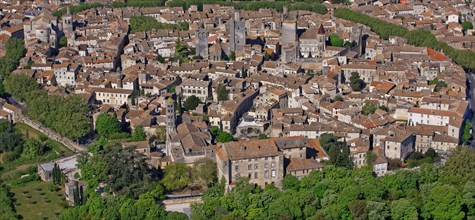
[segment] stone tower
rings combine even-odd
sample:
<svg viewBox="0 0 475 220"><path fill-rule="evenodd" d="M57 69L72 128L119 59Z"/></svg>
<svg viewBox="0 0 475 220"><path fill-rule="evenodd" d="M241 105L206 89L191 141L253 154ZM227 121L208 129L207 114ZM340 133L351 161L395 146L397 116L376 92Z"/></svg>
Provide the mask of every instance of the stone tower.
<svg viewBox="0 0 475 220"><path fill-rule="evenodd" d="M67 7L67 13L62 16L62 30L66 36L70 35L73 31L73 18L71 12L70 14L70 9L71 8Z"/></svg>
<svg viewBox="0 0 475 220"><path fill-rule="evenodd" d="M167 138L167 140L171 133L172 134L176 132L176 121L175 100L171 98L169 98L166 102L166 126Z"/></svg>
<svg viewBox="0 0 475 220"><path fill-rule="evenodd" d="M325 30L322 24L321 24L318 30L317 35L317 46L319 55L322 56L322 55L326 48L326 43Z"/></svg>
<svg viewBox="0 0 475 220"><path fill-rule="evenodd" d="M245 40L245 21L241 20L240 13L237 9L234 13L234 18L229 21L230 25L230 51L234 51L234 52L238 51L242 51L244 50Z"/></svg>
<svg viewBox="0 0 475 220"><path fill-rule="evenodd" d="M282 19L281 40L282 45L289 44L293 44L297 42L297 19L294 18L289 16L287 6L284 6Z"/></svg>
<svg viewBox="0 0 475 220"><path fill-rule="evenodd" d="M195 34L196 52L196 56L200 56L204 58L204 59L208 59L208 34L207 30L203 27L201 27L196 30Z"/></svg>

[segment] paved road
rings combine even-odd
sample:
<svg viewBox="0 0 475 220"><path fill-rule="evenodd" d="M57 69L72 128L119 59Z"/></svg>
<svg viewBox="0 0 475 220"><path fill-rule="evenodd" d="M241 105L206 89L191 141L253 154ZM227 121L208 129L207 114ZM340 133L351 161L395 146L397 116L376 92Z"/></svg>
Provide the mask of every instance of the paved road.
<svg viewBox="0 0 475 220"><path fill-rule="evenodd" d="M165 205L165 209L168 211L173 211L183 213L190 217L191 213L191 209L190 205L192 204L188 203L182 203L180 204L173 204Z"/></svg>

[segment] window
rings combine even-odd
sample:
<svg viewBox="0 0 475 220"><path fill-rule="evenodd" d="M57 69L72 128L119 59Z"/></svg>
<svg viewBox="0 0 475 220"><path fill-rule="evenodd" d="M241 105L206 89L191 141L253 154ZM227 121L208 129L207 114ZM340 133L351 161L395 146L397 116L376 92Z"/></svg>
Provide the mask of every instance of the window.
<svg viewBox="0 0 475 220"><path fill-rule="evenodd" d="M258 177L258 172L255 172L254 174L254 178L257 179Z"/></svg>
<svg viewBox="0 0 475 220"><path fill-rule="evenodd" d="M236 172L239 171L239 166L237 165L236 164L235 169Z"/></svg>
<svg viewBox="0 0 475 220"><path fill-rule="evenodd" d="M258 169L258 164L255 164L255 169Z"/></svg>
<svg viewBox="0 0 475 220"><path fill-rule="evenodd" d="M275 166L275 162L272 162L271 165L272 168L276 167Z"/></svg>
<svg viewBox="0 0 475 220"><path fill-rule="evenodd" d="M275 170L272 170L271 173L272 178L275 178L276 175Z"/></svg>
<svg viewBox="0 0 475 220"><path fill-rule="evenodd" d="M269 166L268 162L267 164L266 162L264 165L264 168L268 168Z"/></svg>
<svg viewBox="0 0 475 220"><path fill-rule="evenodd" d="M266 170L264 173L264 177L267 178L269 177L269 172Z"/></svg>
<svg viewBox="0 0 475 220"><path fill-rule="evenodd" d="M248 170L252 170L252 165L250 163L248 166Z"/></svg>

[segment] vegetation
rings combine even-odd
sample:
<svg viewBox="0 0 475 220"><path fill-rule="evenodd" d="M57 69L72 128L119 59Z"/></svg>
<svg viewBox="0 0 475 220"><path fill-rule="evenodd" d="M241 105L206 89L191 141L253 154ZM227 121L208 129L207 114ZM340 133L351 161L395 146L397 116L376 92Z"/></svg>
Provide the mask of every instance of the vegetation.
<svg viewBox="0 0 475 220"><path fill-rule="evenodd" d="M329 36L329 41L331 46L342 47L344 46L344 40L339 37L336 33L334 33Z"/></svg>
<svg viewBox="0 0 475 220"><path fill-rule="evenodd" d="M464 31L466 31L470 29L473 29L473 26L472 22L468 21L465 21L461 23Z"/></svg>
<svg viewBox="0 0 475 220"><path fill-rule="evenodd" d="M14 195L15 203L15 207L20 218L21 219L58 219L60 214L68 205L62 193L50 189L51 184L44 182L32 182L19 186L14 186L11 190Z"/></svg>
<svg viewBox="0 0 475 220"><path fill-rule="evenodd" d="M419 152L413 152L409 157L406 162L407 166L411 168L414 167L420 166L425 163L431 164L435 162L438 158L438 154L436 153L434 149L430 148L426 151L427 152L423 154Z"/></svg>
<svg viewBox="0 0 475 220"><path fill-rule="evenodd" d="M0 184L0 219L11 220L18 219L13 203L13 200L9 191L9 189L6 185L2 184Z"/></svg>
<svg viewBox="0 0 475 220"><path fill-rule="evenodd" d="M184 30L189 30L188 23L184 22L176 24L162 23L157 21L155 18L147 16L132 16L129 21L131 33L132 33L148 31L156 29L167 29Z"/></svg>
<svg viewBox="0 0 475 220"><path fill-rule="evenodd" d="M192 180L191 173L191 167L190 167L183 163L171 163L166 167L164 172L165 172L164 178L162 180L163 185L169 190L181 190L185 188L190 184Z"/></svg>
<svg viewBox="0 0 475 220"><path fill-rule="evenodd" d="M204 4L218 4L224 6L233 6L238 9L243 10L257 11L260 9L268 8L269 9L275 9L281 12L284 5L288 6L289 11L298 10L306 10L321 14L326 14L328 9L323 5L321 0L316 1L312 1L308 0L295 2L290 4L285 1L244 1L232 2L220 0L171 0L166 2L166 5L170 7L181 7L186 10L192 5L197 5L200 10Z"/></svg>
<svg viewBox="0 0 475 220"><path fill-rule="evenodd" d="M25 52L24 43L23 41L16 38L10 38L7 42L5 47L6 51L6 52L5 56L1 57L0 60L0 82L4 79L5 79L10 75L12 71L16 69L19 64L20 59L24 56Z"/></svg>
<svg viewBox="0 0 475 220"><path fill-rule="evenodd" d="M152 181L155 177L154 171L149 168L145 161L145 156L131 148L127 149L122 149L122 147L110 147L100 150L92 156L87 153L82 153L78 159L79 166L81 169L81 178L87 183L89 194L94 193L93 190L102 182L106 183L110 192L118 195L122 195L133 198L137 198L152 186Z"/></svg>
<svg viewBox="0 0 475 220"><path fill-rule="evenodd" d="M199 105L200 101L201 100L197 97L193 95L189 97L185 100L185 101L183 105L184 109L188 111L193 110L195 110L198 105Z"/></svg>
<svg viewBox="0 0 475 220"><path fill-rule="evenodd" d="M221 84L219 84L216 91L217 93L218 102L219 101L224 101L228 100L229 90L227 90L225 85Z"/></svg>
<svg viewBox="0 0 475 220"><path fill-rule="evenodd" d="M113 134L120 133L122 129L120 122L118 120L116 115L111 115L106 113L102 113L100 114L99 114L96 120L96 130L98 134L106 138L108 138Z"/></svg>
<svg viewBox="0 0 475 220"><path fill-rule="evenodd" d="M233 136L229 133L221 130L220 128L216 126L212 126L210 130L210 132L214 140L215 140L218 142L223 143L230 142L235 140Z"/></svg>
<svg viewBox="0 0 475 220"><path fill-rule="evenodd" d="M350 84L351 88L355 91L359 91L363 90L365 86L365 82L362 80L361 79L359 73L356 72L352 72L350 78Z"/></svg>
<svg viewBox="0 0 475 220"><path fill-rule="evenodd" d="M258 139L267 139L268 138L267 135L263 134L260 134L258 137Z"/></svg>
<svg viewBox="0 0 475 220"><path fill-rule="evenodd" d="M374 114L377 109L378 109L377 105L373 103L368 102L366 103L365 104L362 109L362 114L367 115Z"/></svg>
<svg viewBox="0 0 475 220"><path fill-rule="evenodd" d="M58 43L59 45L59 47L63 47L67 46L67 40L66 36L61 36Z"/></svg>
<svg viewBox="0 0 475 220"><path fill-rule="evenodd" d="M328 154L329 155L331 164L332 164L339 167L351 168L353 166L352 163L349 158L350 154L349 149L346 143L347 142L342 142L337 140L337 138L331 134L325 133L320 136L320 144L322 147Z"/></svg>
<svg viewBox="0 0 475 220"><path fill-rule="evenodd" d="M397 36L406 38L408 43L414 46L428 47L438 51L442 51L456 63L464 68L475 69L475 52L468 50L458 50L450 46L446 43L438 41L434 35L429 30L416 29L410 31L405 27L388 22L352 10L347 8L336 8L333 15L337 17L365 25L371 28L371 30L377 34L382 38L386 40L391 36Z"/></svg>
<svg viewBox="0 0 475 220"><path fill-rule="evenodd" d="M447 87L448 85L444 81L440 80L437 77L433 79L428 83L431 85L435 85L434 91L436 92L441 90L442 89Z"/></svg>
<svg viewBox="0 0 475 220"><path fill-rule="evenodd" d="M475 162L475 151L466 148L456 150L444 167L438 168L431 164L425 164L417 171L400 171L392 175L387 175L381 178L373 176L371 166L353 170L339 167L327 166L321 171L314 171L301 180L288 174L283 180L283 192L271 185L267 185L265 189L261 189L252 184L247 183L245 178L240 179L230 193L224 194L224 182L211 188L204 193L202 204L192 204L192 219L471 219L475 213Z"/></svg>
<svg viewBox="0 0 475 220"><path fill-rule="evenodd" d="M336 95L333 100L333 101L337 102L335 101L341 101L339 102L344 101L343 97L339 95Z"/></svg>
<svg viewBox="0 0 475 220"><path fill-rule="evenodd" d="M27 100L32 93L33 92L39 90L39 85L34 78L30 77L26 75L18 74L11 74L4 82L5 88L6 92L7 92L15 96L18 100L23 102L23 101Z"/></svg>
<svg viewBox="0 0 475 220"><path fill-rule="evenodd" d="M463 143L467 143L471 138L472 136L471 131L472 133L471 129L472 130L471 122L467 119L466 121L465 119L463 131L462 140Z"/></svg>
<svg viewBox="0 0 475 220"><path fill-rule="evenodd" d="M141 141L145 141L147 136L146 135L144 131L143 132L143 127L140 125L138 125L134 130L132 136L132 141L136 142Z"/></svg>

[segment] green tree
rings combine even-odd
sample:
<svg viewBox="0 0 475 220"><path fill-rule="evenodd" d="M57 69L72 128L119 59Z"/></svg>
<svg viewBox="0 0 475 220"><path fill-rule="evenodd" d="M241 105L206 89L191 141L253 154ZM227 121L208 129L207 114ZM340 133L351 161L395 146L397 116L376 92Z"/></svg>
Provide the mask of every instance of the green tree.
<svg viewBox="0 0 475 220"><path fill-rule="evenodd" d="M116 117L106 113L100 113L96 120L96 130L98 134L106 138L108 138L111 134L118 133L121 131L121 125L117 118Z"/></svg>
<svg viewBox="0 0 475 220"><path fill-rule="evenodd" d="M412 219L417 220L418 218L418 212L416 208L411 202L410 200L403 198L398 200L394 201L390 204L391 214L392 219L408 219L408 220Z"/></svg>
<svg viewBox="0 0 475 220"><path fill-rule="evenodd" d="M359 73L355 72L352 72L350 78L350 84L351 88L355 91L362 91L365 86L365 84L363 80L361 80Z"/></svg>
<svg viewBox="0 0 475 220"><path fill-rule="evenodd" d="M66 36L61 36L58 43L59 45L59 47L63 47L67 46L67 40Z"/></svg>
<svg viewBox="0 0 475 220"><path fill-rule="evenodd" d="M268 138L267 135L263 134L260 134L258 137L258 139L267 139Z"/></svg>
<svg viewBox="0 0 475 220"><path fill-rule="evenodd" d="M156 60L160 62L161 63L165 63L165 58L163 57L159 54L156 56Z"/></svg>
<svg viewBox="0 0 475 220"><path fill-rule="evenodd" d="M338 95L334 97L333 101L344 101L343 97L339 95Z"/></svg>
<svg viewBox="0 0 475 220"><path fill-rule="evenodd" d="M165 168L164 173L164 177L161 182L168 190L180 190L185 188L191 183L192 179L191 168L186 165L187 164L181 163L171 163Z"/></svg>
<svg viewBox="0 0 475 220"><path fill-rule="evenodd" d="M152 173L147 164L145 156L131 148L127 149L117 148L112 149L107 149L102 157L106 160L103 160L104 164L97 164L99 168L103 167L102 173L97 180L99 182L104 181L112 192L132 198L137 198L151 186L152 178ZM125 164L124 161L128 161Z"/></svg>
<svg viewBox="0 0 475 220"><path fill-rule="evenodd" d="M3 119L0 119L0 152L16 152L14 153L19 154L21 153L23 149L23 145L24 141L22 135L17 131L13 128L12 124L7 121ZM5 160L5 156L4 154L4 158Z"/></svg>
<svg viewBox="0 0 475 220"><path fill-rule="evenodd" d="M467 143L471 138L472 137L471 130L472 129L471 126L471 122L467 119L466 121L465 119L464 127L463 131L462 140L463 143Z"/></svg>
<svg viewBox="0 0 475 220"><path fill-rule="evenodd" d="M225 85L221 84L219 84L216 91L218 99L218 101L224 101L228 100L229 91L227 90Z"/></svg>
<svg viewBox="0 0 475 220"><path fill-rule="evenodd" d="M373 114L374 114L377 109L377 108L376 104L368 102L366 103L365 104L362 109L362 114L366 115Z"/></svg>
<svg viewBox="0 0 475 220"><path fill-rule="evenodd" d="M292 175L286 175L282 181L283 187L285 190L292 189L298 190L300 186L300 182L299 182L298 178Z"/></svg>
<svg viewBox="0 0 475 220"><path fill-rule="evenodd" d="M232 50L229 56L229 60L234 61L236 60L236 53L233 51Z"/></svg>
<svg viewBox="0 0 475 220"><path fill-rule="evenodd" d="M368 219L368 211L366 203L364 200L354 200L348 204L348 207L353 217L353 219Z"/></svg>
<svg viewBox="0 0 475 220"><path fill-rule="evenodd" d="M189 97L188 97L185 101L183 105L184 109L188 111L192 110L195 110L198 105L199 105L200 101L201 100L197 97L193 95Z"/></svg>
<svg viewBox="0 0 475 220"><path fill-rule="evenodd" d="M344 40L339 37L336 33L334 33L329 36L330 42L330 44L331 46L342 47L344 46Z"/></svg>
<svg viewBox="0 0 475 220"><path fill-rule="evenodd" d="M463 211L463 206L464 206L460 191L457 190L454 186L448 185L437 185L431 189L428 195L424 199L424 204L422 208L421 213L422 217L428 219L430 218L435 219L465 219L465 214Z"/></svg>
<svg viewBox="0 0 475 220"><path fill-rule="evenodd" d="M31 92L32 92L39 89L39 86L35 79L26 75L18 74L11 74L4 82L5 88L7 92L11 94L15 97L19 99L21 101L25 101L30 96Z"/></svg>
<svg viewBox="0 0 475 220"><path fill-rule="evenodd" d="M132 136L132 141L136 141L134 142L141 141L145 141L146 139L146 135L144 131L143 132L143 127L140 125L138 125L134 130Z"/></svg>
<svg viewBox="0 0 475 220"><path fill-rule="evenodd" d="M223 143L234 141L234 137L232 136L233 135L227 132L221 131L218 135L216 139L218 142Z"/></svg>
<svg viewBox="0 0 475 220"><path fill-rule="evenodd" d="M440 170L440 177L442 182L454 185L463 186L468 181L475 181L475 163L472 162L475 161L475 151L467 147L459 147L452 152L449 158L445 164Z"/></svg>
<svg viewBox="0 0 475 220"><path fill-rule="evenodd" d="M216 182L217 182L217 174L216 165L213 161L208 158L204 158L197 161L193 170L193 178L197 184L205 188L207 188L211 186Z"/></svg>
<svg viewBox="0 0 475 220"><path fill-rule="evenodd" d="M473 25L472 22L468 21L464 21L463 23L462 21L462 26L464 31L466 31L470 29L473 29Z"/></svg>

